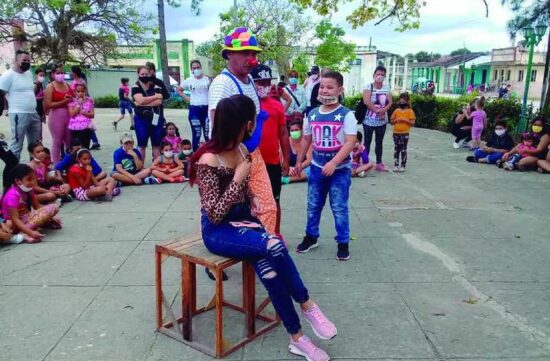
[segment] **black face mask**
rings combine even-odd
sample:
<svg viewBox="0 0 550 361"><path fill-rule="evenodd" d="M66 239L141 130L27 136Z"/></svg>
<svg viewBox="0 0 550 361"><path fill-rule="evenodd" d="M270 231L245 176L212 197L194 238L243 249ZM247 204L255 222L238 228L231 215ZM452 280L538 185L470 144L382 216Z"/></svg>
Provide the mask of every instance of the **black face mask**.
<svg viewBox="0 0 550 361"><path fill-rule="evenodd" d="M405 103L399 103L398 106L402 109L403 109L407 108L407 104Z"/></svg>
<svg viewBox="0 0 550 361"><path fill-rule="evenodd" d="M246 130L244 134L243 141L246 141L252 137L250 136L252 136L250 131L248 130Z"/></svg>
<svg viewBox="0 0 550 361"><path fill-rule="evenodd" d="M140 82L144 83L148 83L152 81L153 80L152 77L148 76L141 76L138 78Z"/></svg>
<svg viewBox="0 0 550 361"><path fill-rule="evenodd" d="M20 69L24 72L25 72L29 70L31 66L30 62L22 62L19 67L20 67Z"/></svg>

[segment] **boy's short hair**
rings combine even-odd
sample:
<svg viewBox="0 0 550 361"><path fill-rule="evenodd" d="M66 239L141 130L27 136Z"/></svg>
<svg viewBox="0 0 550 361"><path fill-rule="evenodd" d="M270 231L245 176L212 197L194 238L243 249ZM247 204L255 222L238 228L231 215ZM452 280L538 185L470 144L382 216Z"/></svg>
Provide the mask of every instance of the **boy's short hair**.
<svg viewBox="0 0 550 361"><path fill-rule="evenodd" d="M129 78L124 77L123 76L120 80L122 84L126 84L125 83L129 82Z"/></svg>
<svg viewBox="0 0 550 361"><path fill-rule="evenodd" d="M328 71L322 75L322 78L328 78L336 80L336 81L339 86L343 86L344 81L341 73L336 71Z"/></svg>
<svg viewBox="0 0 550 361"><path fill-rule="evenodd" d="M377 71L381 71L385 73L386 75L387 71L387 70L384 66L380 65L376 67L374 73L379 72Z"/></svg>
<svg viewBox="0 0 550 361"><path fill-rule="evenodd" d="M180 145L192 145L191 141L188 139L182 139L180 143Z"/></svg>
<svg viewBox="0 0 550 361"><path fill-rule="evenodd" d="M202 65L200 61L201 60L195 59L194 59L190 61L190 67L194 66L193 65L193 64L197 64L202 67Z"/></svg>
<svg viewBox="0 0 550 361"><path fill-rule="evenodd" d="M160 145L160 149L164 148L164 147L168 146L172 147L172 143L169 142L165 140L162 140Z"/></svg>
<svg viewBox="0 0 550 361"><path fill-rule="evenodd" d="M408 102L410 99L409 93L408 92L404 92L399 95L399 99L404 99Z"/></svg>
<svg viewBox="0 0 550 361"><path fill-rule="evenodd" d="M362 141L363 137L362 133L358 131L357 134L357 140L360 144Z"/></svg>
<svg viewBox="0 0 550 361"><path fill-rule="evenodd" d="M505 128L507 128L507 123L505 121L501 120L495 122L495 127L497 126L501 126Z"/></svg>

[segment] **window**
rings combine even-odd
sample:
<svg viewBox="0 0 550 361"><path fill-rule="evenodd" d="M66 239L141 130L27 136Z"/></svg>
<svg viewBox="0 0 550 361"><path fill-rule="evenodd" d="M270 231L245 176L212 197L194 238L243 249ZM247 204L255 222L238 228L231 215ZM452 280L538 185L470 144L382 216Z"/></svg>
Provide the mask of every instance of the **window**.
<svg viewBox="0 0 550 361"><path fill-rule="evenodd" d="M531 82L536 82L537 74L537 70L532 70L531 75Z"/></svg>
<svg viewBox="0 0 550 361"><path fill-rule="evenodd" d="M504 81L504 69L501 69L500 72L500 81Z"/></svg>
<svg viewBox="0 0 550 361"><path fill-rule="evenodd" d="M495 82L498 78L498 70L494 70L493 79Z"/></svg>
<svg viewBox="0 0 550 361"><path fill-rule="evenodd" d="M506 77L506 81L510 81L511 77L511 70L508 70L507 73Z"/></svg>
<svg viewBox="0 0 550 361"><path fill-rule="evenodd" d="M524 72L523 70L519 70L518 73L518 79L517 77L518 82L520 82L524 80Z"/></svg>

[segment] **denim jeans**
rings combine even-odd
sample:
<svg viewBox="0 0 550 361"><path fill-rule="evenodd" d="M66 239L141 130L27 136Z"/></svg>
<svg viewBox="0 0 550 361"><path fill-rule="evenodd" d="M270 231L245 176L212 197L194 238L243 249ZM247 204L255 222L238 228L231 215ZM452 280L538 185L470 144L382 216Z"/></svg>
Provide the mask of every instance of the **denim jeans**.
<svg viewBox="0 0 550 361"><path fill-rule="evenodd" d="M209 140L208 136L209 132L207 121L208 121L208 105L200 106L189 105L189 114L188 118L190 123L192 134L192 142L193 150L196 151L198 147L201 137L201 131L204 135L205 141Z"/></svg>
<svg viewBox="0 0 550 361"><path fill-rule="evenodd" d="M487 163L491 164L495 164L499 159L501 159L504 153L497 152L491 153L487 153L480 149L476 149L474 153L474 156L476 160L482 159L485 158L487 159Z"/></svg>
<svg viewBox="0 0 550 361"><path fill-rule="evenodd" d="M236 204L221 224L212 224L203 210L201 219L203 240L206 247L210 252L227 257L246 260L252 264L260 280L266 289L275 310L281 319L288 333L294 334L300 331L301 327L299 317L294 307L293 300L300 304L306 302L309 298L308 291L304 285L297 269L284 244L281 240L274 246L268 248L268 242L277 237L267 234L264 228L257 228L235 227L228 222L233 221L241 221L246 220L260 223L257 219L250 215L250 208L244 204ZM273 277L268 275L273 272L277 274Z"/></svg>
<svg viewBox="0 0 550 361"><path fill-rule="evenodd" d="M308 197L306 234L314 238L320 237L319 229L320 217L328 195L330 199L330 204L333 214L335 222L336 234L335 240L339 243L348 243L350 237L349 216L348 207L349 191L351 183L351 171L348 167L335 170L332 176L327 177L322 174L322 169L314 165L311 165L308 180Z"/></svg>

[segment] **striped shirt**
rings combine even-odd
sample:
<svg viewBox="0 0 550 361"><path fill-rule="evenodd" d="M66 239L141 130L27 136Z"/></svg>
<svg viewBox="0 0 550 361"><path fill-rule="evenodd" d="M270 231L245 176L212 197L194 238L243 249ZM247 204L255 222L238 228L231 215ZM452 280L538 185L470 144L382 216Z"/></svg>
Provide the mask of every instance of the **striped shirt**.
<svg viewBox="0 0 550 361"><path fill-rule="evenodd" d="M227 98L233 95L240 94L239 90L234 81L227 75L220 73L211 83L209 90L209 115L212 110L215 110L217 105L221 99ZM251 77L249 76L249 80L248 84L242 83L239 79L235 77L236 80L239 84L244 94L253 100L256 106L256 113L258 114L260 110L260 105L258 96ZM223 71L229 71L227 68Z"/></svg>

